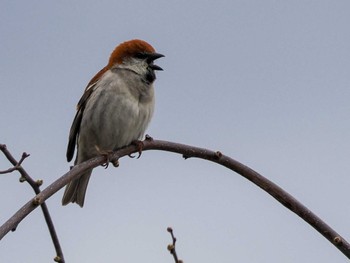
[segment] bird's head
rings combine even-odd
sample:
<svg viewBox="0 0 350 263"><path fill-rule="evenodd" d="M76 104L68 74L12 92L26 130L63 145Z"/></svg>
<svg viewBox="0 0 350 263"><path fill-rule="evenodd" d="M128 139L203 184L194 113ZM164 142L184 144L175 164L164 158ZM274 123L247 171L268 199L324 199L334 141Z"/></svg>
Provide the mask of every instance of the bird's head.
<svg viewBox="0 0 350 263"><path fill-rule="evenodd" d="M142 40L135 39L133 40L127 41L117 46L111 54L107 68L126 68L133 71L138 74L144 77L147 82L152 83L156 77L154 71L159 70L163 70L162 68L154 64L154 60L165 56L155 52L155 49L151 45L146 42Z"/></svg>

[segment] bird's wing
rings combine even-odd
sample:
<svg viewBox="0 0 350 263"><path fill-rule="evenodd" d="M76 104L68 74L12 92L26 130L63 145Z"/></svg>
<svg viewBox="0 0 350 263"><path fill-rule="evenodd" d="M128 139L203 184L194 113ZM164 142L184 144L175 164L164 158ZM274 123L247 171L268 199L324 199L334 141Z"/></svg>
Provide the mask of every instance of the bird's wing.
<svg viewBox="0 0 350 263"><path fill-rule="evenodd" d="M69 139L68 144L66 156L68 162L72 160L74 154L77 138L80 130L80 126L84 111L87 102L94 90L94 86L97 84L95 83L87 89L86 90L80 100L77 106L77 111L72 124L69 135Z"/></svg>
<svg viewBox="0 0 350 263"><path fill-rule="evenodd" d="M77 138L79 134L80 128L81 123L84 111L86 105L88 100L95 89L96 88L96 84L103 74L108 70L107 67L105 67L97 73L87 86L83 95L80 99L77 106L77 111L72 124L69 135L69 138L66 155L67 159L69 163L72 159L74 155L75 147L77 143Z"/></svg>

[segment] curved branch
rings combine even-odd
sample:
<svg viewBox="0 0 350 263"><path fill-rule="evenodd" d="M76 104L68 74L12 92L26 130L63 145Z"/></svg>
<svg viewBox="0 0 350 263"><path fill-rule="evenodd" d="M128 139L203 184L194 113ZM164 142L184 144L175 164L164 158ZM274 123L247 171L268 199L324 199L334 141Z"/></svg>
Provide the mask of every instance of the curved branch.
<svg viewBox="0 0 350 263"><path fill-rule="evenodd" d="M307 208L292 196L280 187L258 173L248 167L221 153L205 149L166 141L154 140L150 139L143 140L143 151L150 150L159 150L172 152L182 154L185 159L193 157L204 159L217 163L241 175L258 186L269 194L287 208L299 216L339 249L346 257L350 259L350 244L334 230ZM6 222L0 228L0 240L14 227L18 225L26 216L38 206L72 180L77 178L85 171L103 164L106 160L102 155L89 160L81 164L74 166L71 170L49 186L27 203ZM110 157L110 162L115 162L120 158L126 155L129 155L138 151L136 145L130 145L113 153Z"/></svg>

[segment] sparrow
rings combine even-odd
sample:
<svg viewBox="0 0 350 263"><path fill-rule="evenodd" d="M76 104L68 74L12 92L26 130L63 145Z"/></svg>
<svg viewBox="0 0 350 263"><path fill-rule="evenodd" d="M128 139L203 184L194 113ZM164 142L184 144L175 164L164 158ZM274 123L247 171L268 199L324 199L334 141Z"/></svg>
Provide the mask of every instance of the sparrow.
<svg viewBox="0 0 350 263"><path fill-rule="evenodd" d="M154 89L153 84L156 78L155 72L164 69L154 64L155 60L165 56L156 52L152 46L143 40L135 39L119 44L111 54L107 65L94 76L88 84L77 106L77 111L70 130L66 156L69 163L72 159L77 146L77 153L74 164L79 164L99 155L103 152L110 152L128 145L142 138L154 112ZM92 170L88 170L77 179L67 184L62 200L62 204L76 203L83 208L86 191Z"/></svg>

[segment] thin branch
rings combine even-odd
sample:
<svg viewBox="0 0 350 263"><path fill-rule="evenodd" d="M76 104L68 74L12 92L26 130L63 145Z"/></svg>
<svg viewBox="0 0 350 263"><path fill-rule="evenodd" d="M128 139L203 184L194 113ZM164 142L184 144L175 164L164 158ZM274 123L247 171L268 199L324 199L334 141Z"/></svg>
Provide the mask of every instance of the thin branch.
<svg viewBox="0 0 350 263"><path fill-rule="evenodd" d="M14 160L17 163L14 166L6 170L2 171L0 171L0 174L4 174L11 173L17 170L19 170L19 168L25 159L30 156L29 154L25 153L23 153L21 158L18 162ZM6 145L1 144L0 146L0 150L3 152L7 152L7 156L8 154L10 158L13 158L11 154L8 151Z"/></svg>
<svg viewBox="0 0 350 263"><path fill-rule="evenodd" d="M25 170L21 165L26 158L30 156L30 155L24 152L21 158L18 162L16 160L8 150L6 145L0 143L0 151L2 151L5 156L13 166L13 167L1 172L0 173L10 173L14 171L18 171L21 175L20 182L27 181L30 185L36 194L41 193L40 186L44 182L41 180L34 181L31 177ZM57 234L47 206L44 201L41 205L42 211L52 239L56 252L56 257L53 259L57 262L63 263L65 262L63 254ZM11 230L14 231L18 225L16 223Z"/></svg>
<svg viewBox="0 0 350 263"><path fill-rule="evenodd" d="M204 159L217 163L241 175L258 186L273 197L287 208L299 216L315 229L343 253L346 257L350 259L350 246L348 242L322 220L292 196L280 187L250 168L221 153L205 149L166 141L154 140L148 137L143 143L143 151L152 150L159 150L172 152L182 154L185 159L193 157ZM50 185L35 197L27 203L6 222L0 228L0 240L14 227L18 225L29 213L72 180L78 178L83 172L101 165L105 162L105 157L100 156L91 159L81 164L75 166L67 173ZM123 156L137 152L138 148L134 145L130 145L113 153L109 160L113 163Z"/></svg>
<svg viewBox="0 0 350 263"><path fill-rule="evenodd" d="M168 250L173 256L175 263L182 263L183 261L178 259L177 253L176 250L176 242L177 240L173 233L173 229L170 227L168 227L167 230L171 235L172 239L172 244L169 244L167 247Z"/></svg>

